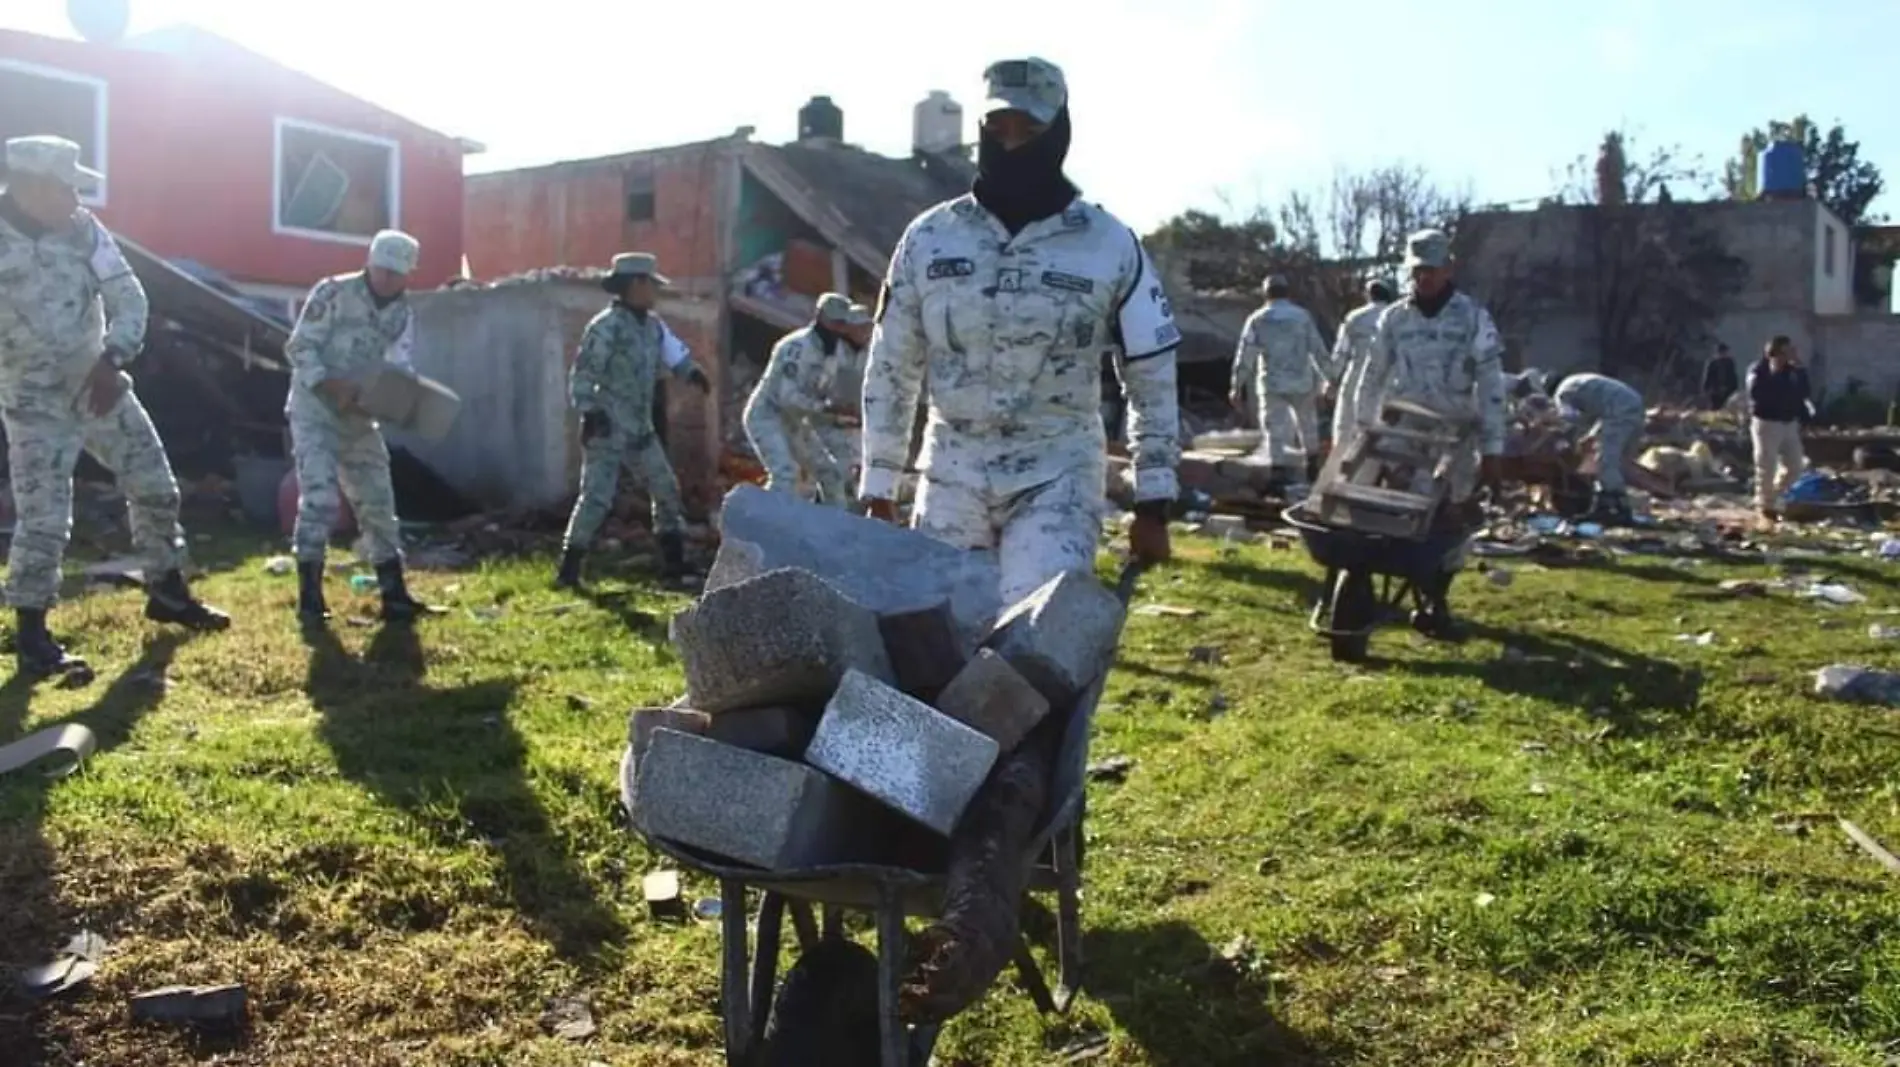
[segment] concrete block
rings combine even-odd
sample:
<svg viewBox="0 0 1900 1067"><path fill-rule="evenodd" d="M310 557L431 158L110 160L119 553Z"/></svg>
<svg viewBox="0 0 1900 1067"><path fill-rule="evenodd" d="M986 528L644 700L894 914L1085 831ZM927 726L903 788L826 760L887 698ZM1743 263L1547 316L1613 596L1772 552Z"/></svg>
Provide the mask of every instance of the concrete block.
<svg viewBox="0 0 1900 1067"><path fill-rule="evenodd" d="M723 537L708 575L704 589L710 591L738 583L765 573L763 550L757 545L734 537Z"/></svg>
<svg viewBox="0 0 1900 1067"><path fill-rule="evenodd" d="M827 699L848 670L854 669L888 682L894 678L875 615L808 571L783 568L708 593L671 621L671 640L684 665L690 707L712 714L748 707L815 704Z"/></svg>
<svg viewBox="0 0 1900 1067"><path fill-rule="evenodd" d="M1057 576L1006 612L987 643L1034 685L1056 707L1065 708L1107 670L1112 661L1124 614L1122 602L1092 575L1074 570Z"/></svg>
<svg viewBox="0 0 1900 1067"><path fill-rule="evenodd" d="M995 740L870 676L854 671L847 674L828 706L806 754L806 761L920 824L946 836L953 831L967 804L984 782L1000 752Z"/></svg>
<svg viewBox="0 0 1900 1067"><path fill-rule="evenodd" d="M390 363L380 363L368 369L358 379L360 390L358 403L372 417L393 428L410 432L431 441L439 441L449 433L460 410L461 400L455 392L442 384Z"/></svg>
<svg viewBox="0 0 1900 1067"><path fill-rule="evenodd" d="M640 800L636 820L645 833L766 870L790 870L853 860L879 832L878 809L846 786L811 767L672 730L657 729L639 769L636 789Z"/></svg>
<svg viewBox="0 0 1900 1067"><path fill-rule="evenodd" d="M653 732L658 729L668 729L704 736L710 723L710 715L681 706L653 708L638 708L631 713L629 719L628 739L636 762L643 756L650 743Z"/></svg>
<svg viewBox="0 0 1900 1067"><path fill-rule="evenodd" d="M959 638L965 653L975 650L1000 612L1000 574L992 553L960 550L921 533L747 484L735 487L724 499L720 521L723 537L741 539L760 547L764 568L796 567L819 575L853 600L878 613L898 613L925 609L947 600L957 621Z"/></svg>
<svg viewBox="0 0 1900 1067"><path fill-rule="evenodd" d="M703 736L737 747L786 759L799 759L817 728L819 714L815 706L811 709L787 706L727 710L708 717Z"/></svg>
<svg viewBox="0 0 1900 1067"><path fill-rule="evenodd" d="M957 675L968 659L958 635L955 617L947 601L922 610L880 615L879 624L887 653L891 661L898 689L928 702Z"/></svg>
<svg viewBox="0 0 1900 1067"><path fill-rule="evenodd" d="M1041 692L994 650L982 649L939 695L934 703L938 710L994 739L1002 753L1011 752L1048 713L1051 705Z"/></svg>

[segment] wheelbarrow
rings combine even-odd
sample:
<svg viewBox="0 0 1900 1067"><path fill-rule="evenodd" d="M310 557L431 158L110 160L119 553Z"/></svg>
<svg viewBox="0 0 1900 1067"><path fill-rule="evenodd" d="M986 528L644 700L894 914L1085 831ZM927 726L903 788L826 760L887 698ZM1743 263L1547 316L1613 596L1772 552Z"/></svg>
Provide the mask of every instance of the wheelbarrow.
<svg viewBox="0 0 1900 1067"><path fill-rule="evenodd" d="M1323 586L1309 617L1309 629L1329 640L1334 661L1356 663L1366 658L1372 633L1387 619L1404 614L1407 600L1415 610L1426 607L1425 590L1471 533L1466 528L1436 528L1417 539L1329 525L1312 516L1304 504L1284 510L1282 519L1297 530L1310 557L1327 571Z"/></svg>
<svg viewBox="0 0 1900 1067"><path fill-rule="evenodd" d="M852 911L872 913L877 934L881 1067L925 1067L934 1049L940 1028L907 1025L899 1015L899 990L906 963L906 918L940 915L946 875L891 866L854 864L772 871L742 865L656 836L642 834L652 848L684 867L718 878L721 889L721 1001L727 1067L755 1067L764 1051L764 1036L778 981L778 960L785 918L789 913L800 949L812 947L823 937L842 937L844 915ZM1059 985L1052 991L1023 934L1014 949L1013 961L1023 987L1041 1012L1065 1015L1080 987L1082 959L1080 910L1086 771L1093 716L1106 682L1106 671L1068 708L1052 776L1049 803L1030 838L1026 854L1033 858L1028 892L1055 894ZM1142 568L1131 562L1123 569L1115 592L1126 606ZM749 944L748 923L753 890L759 891L755 944ZM631 806L630 758L621 767L622 803Z"/></svg>

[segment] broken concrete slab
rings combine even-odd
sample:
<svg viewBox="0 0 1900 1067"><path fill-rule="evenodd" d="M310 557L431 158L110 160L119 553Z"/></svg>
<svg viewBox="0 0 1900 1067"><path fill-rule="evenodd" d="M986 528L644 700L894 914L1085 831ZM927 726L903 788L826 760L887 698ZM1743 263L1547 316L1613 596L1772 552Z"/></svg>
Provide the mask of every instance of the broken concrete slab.
<svg viewBox="0 0 1900 1067"><path fill-rule="evenodd" d="M711 714L748 707L821 702L828 697L848 670L854 669L888 682L893 676L875 615L811 572L782 568L708 593L672 619L670 636L684 667L690 707Z"/></svg>
<svg viewBox="0 0 1900 1067"><path fill-rule="evenodd" d="M848 673L829 704L805 756L807 761L918 823L946 836L952 832L968 803L986 779L1000 752L995 740L875 678L856 671Z"/></svg>
<svg viewBox="0 0 1900 1067"><path fill-rule="evenodd" d="M874 846L881 826L876 806L815 768L668 729L656 730L637 774L638 825L648 834L765 870L789 870L849 861Z"/></svg>
<svg viewBox="0 0 1900 1067"><path fill-rule="evenodd" d="M1125 612L1121 601L1091 574L1072 570L1054 578L1008 610L985 645L999 652L1010 664L1040 690L1053 706L1065 708L1110 667Z"/></svg>
<svg viewBox="0 0 1900 1067"><path fill-rule="evenodd" d="M851 599L880 614L920 610L947 600L957 621L963 650L973 652L1000 611L1000 575L993 554L955 548L921 533L747 484L736 487L724 499L720 520L722 537L742 539L760 547L765 568L799 567L828 580Z"/></svg>
<svg viewBox="0 0 1900 1067"><path fill-rule="evenodd" d="M1050 711L1050 703L1036 687L994 650L982 649L933 702L939 710L994 739L1002 753L1011 752Z"/></svg>
<svg viewBox="0 0 1900 1067"><path fill-rule="evenodd" d="M235 1024L244 1018L247 1005L246 989L241 983L213 986L169 986L134 994L130 999L131 1012L135 1020L175 1024Z"/></svg>
<svg viewBox="0 0 1900 1067"><path fill-rule="evenodd" d="M956 619L947 600L931 607L915 611L879 615L879 624L887 653L892 663L897 687L906 693L928 702L947 686L968 661L957 631Z"/></svg>
<svg viewBox="0 0 1900 1067"><path fill-rule="evenodd" d="M705 583L705 590L709 592L765 573L768 568L764 565L764 550L758 545L735 537L726 537L721 541Z"/></svg>

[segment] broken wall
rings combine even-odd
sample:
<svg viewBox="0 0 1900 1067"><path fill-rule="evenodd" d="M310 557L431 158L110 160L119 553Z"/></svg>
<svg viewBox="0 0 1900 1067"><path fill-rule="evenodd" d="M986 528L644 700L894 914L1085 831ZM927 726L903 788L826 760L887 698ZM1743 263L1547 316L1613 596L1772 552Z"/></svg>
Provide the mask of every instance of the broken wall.
<svg viewBox="0 0 1900 1067"><path fill-rule="evenodd" d="M391 432L390 443L408 448L458 490L488 508L539 508L565 505L576 491L581 457L577 421L568 406L568 371L586 323L606 305L607 297L593 284L550 281L412 294L417 324L415 363L420 372L456 390L464 407L451 433L438 443ZM668 451L688 499L702 503L713 490L719 413L696 390L682 383L665 386ZM714 300L670 293L658 310L717 382L722 358L716 342L719 310Z"/></svg>

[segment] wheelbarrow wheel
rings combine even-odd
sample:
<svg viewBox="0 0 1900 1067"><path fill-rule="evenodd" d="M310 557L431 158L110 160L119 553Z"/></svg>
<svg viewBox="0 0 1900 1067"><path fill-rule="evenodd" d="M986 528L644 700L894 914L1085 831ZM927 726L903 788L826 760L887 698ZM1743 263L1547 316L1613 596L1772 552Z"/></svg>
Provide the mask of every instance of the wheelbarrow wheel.
<svg viewBox="0 0 1900 1067"><path fill-rule="evenodd" d="M1368 654L1371 629L1375 621L1378 606L1371 576L1363 572L1343 570L1336 577L1332 594L1330 617L1330 641L1332 658L1337 662L1361 663Z"/></svg>

